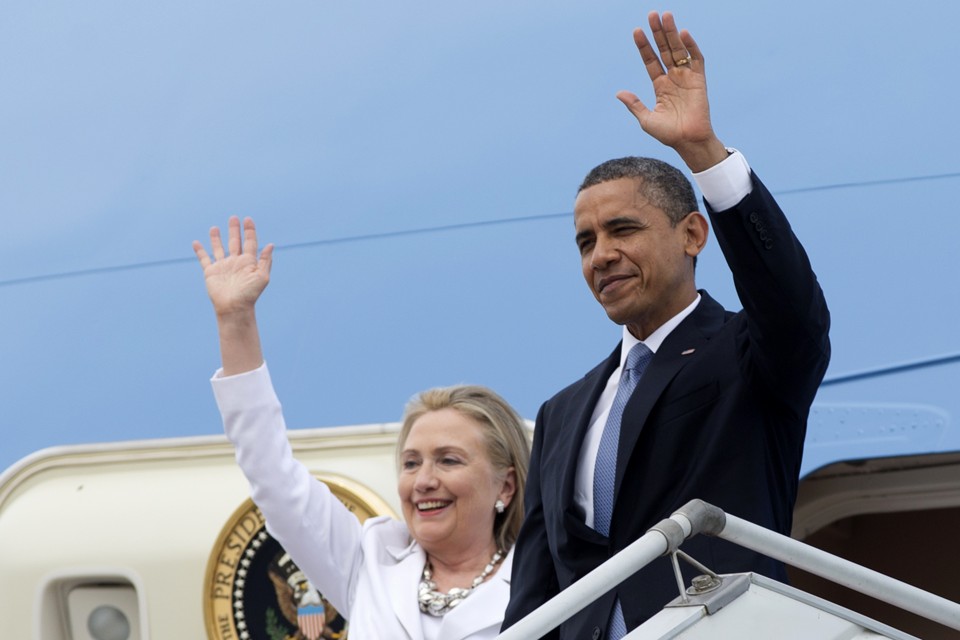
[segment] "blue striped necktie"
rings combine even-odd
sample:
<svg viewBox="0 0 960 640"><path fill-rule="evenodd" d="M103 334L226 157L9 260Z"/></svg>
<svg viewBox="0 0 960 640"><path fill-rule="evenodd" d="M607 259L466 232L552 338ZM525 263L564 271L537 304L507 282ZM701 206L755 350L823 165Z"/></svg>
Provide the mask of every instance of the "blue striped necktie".
<svg viewBox="0 0 960 640"><path fill-rule="evenodd" d="M621 427L621 420L624 409L645 369L653 357L652 351L642 343L637 343L629 352L621 374L617 392L610 410L599 445L596 461L593 484L594 530L608 537L613 508L617 458ZM626 627L619 598L617 599L609 624L607 639L618 640L626 634Z"/></svg>

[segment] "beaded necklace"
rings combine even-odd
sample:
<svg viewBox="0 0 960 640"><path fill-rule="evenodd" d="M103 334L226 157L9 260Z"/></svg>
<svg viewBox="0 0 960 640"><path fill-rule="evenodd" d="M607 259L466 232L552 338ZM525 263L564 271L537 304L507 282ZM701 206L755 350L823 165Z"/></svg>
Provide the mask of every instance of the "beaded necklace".
<svg viewBox="0 0 960 640"><path fill-rule="evenodd" d="M442 616L457 606L473 592L475 588L484 582L503 558L504 554L503 550L497 550L491 560L486 566L481 574L474 579L470 587L465 589L457 587L452 588L445 594L436 590L436 584L432 579L432 571L429 561L425 564L419 585L418 598L420 611L435 616Z"/></svg>

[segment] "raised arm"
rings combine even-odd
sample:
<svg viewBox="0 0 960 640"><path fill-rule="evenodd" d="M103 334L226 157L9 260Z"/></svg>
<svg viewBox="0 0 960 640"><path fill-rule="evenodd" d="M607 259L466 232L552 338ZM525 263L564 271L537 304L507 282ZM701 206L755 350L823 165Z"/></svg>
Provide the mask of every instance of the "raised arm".
<svg viewBox="0 0 960 640"><path fill-rule="evenodd" d="M669 11L662 14L651 12L648 17L656 51L643 30L639 28L634 31L634 40L653 86L656 102L652 109L648 108L638 96L628 91L619 91L617 97L637 119L644 131L663 144L674 148L692 172L701 172L724 160L729 155L712 128L707 95L704 58L692 35L686 30L678 31L673 15Z"/></svg>
<svg viewBox="0 0 960 640"><path fill-rule="evenodd" d="M235 447L237 461L251 487L251 496L266 518L268 530L289 553L315 586L343 613L352 607L361 558L361 524L304 465L294 458L287 434L280 403L273 389L266 367L260 368L263 360L255 314L255 304L269 282L273 245L269 244L258 254L257 234L253 219L230 217L226 249L217 226L210 230L210 255L198 240L192 245L203 270L207 289L217 317L224 376L211 380L226 434ZM244 376L234 375L250 371L254 373Z"/></svg>
<svg viewBox="0 0 960 640"><path fill-rule="evenodd" d="M269 244L258 254L256 229L253 220L248 217L243 220L242 237L239 217L231 216L228 222L228 239L225 251L218 226L210 229L211 258L200 241L193 241L193 247L204 273L205 282L217 319L223 371L224 375L232 375L256 369L264 362L256 320L255 304L268 283L272 262L273 244Z"/></svg>
<svg viewBox="0 0 960 640"><path fill-rule="evenodd" d="M759 384L785 392L782 397L806 411L829 363L829 312L806 253L777 203L754 175L747 175L745 165L740 166L748 183L743 193L710 193L698 178L718 242L731 270L741 303L749 320L747 326L751 343L750 373ZM653 44L641 28L634 31L634 39L654 89L656 103L651 110L632 92L622 91L616 94L650 136L675 149L693 173L700 173L727 159L729 154L713 130L708 102L703 54L688 30L678 30L673 14L651 12L648 17ZM733 181L726 180L723 188L728 190ZM732 168L724 175L736 177ZM722 200L727 206L712 207Z"/></svg>

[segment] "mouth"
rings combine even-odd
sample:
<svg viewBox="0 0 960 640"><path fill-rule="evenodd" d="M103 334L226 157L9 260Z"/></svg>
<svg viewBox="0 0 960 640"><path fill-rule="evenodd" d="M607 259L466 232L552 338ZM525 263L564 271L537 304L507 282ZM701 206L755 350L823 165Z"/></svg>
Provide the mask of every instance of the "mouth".
<svg viewBox="0 0 960 640"><path fill-rule="evenodd" d="M421 513L437 511L444 508L452 502L448 500L429 500L427 501L422 501L415 503L417 511Z"/></svg>
<svg viewBox="0 0 960 640"><path fill-rule="evenodd" d="M609 288L616 289L618 284L628 279L630 276L620 274L602 277L597 283L597 291L600 295Z"/></svg>

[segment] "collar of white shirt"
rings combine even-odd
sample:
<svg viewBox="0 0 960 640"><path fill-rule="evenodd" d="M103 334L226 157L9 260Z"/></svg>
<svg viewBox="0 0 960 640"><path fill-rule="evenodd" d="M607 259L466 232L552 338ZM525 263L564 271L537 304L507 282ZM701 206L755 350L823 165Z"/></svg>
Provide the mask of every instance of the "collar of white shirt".
<svg viewBox="0 0 960 640"><path fill-rule="evenodd" d="M608 416L619 386L620 373L630 349L639 342L624 325L620 358L620 365L611 374L592 414L580 451L575 476L574 501L584 512L586 525L593 527L593 479L595 471L595 463L600 441ZM669 334L687 317L694 311L701 299L699 292L694 301L652 333L642 342L655 353Z"/></svg>

